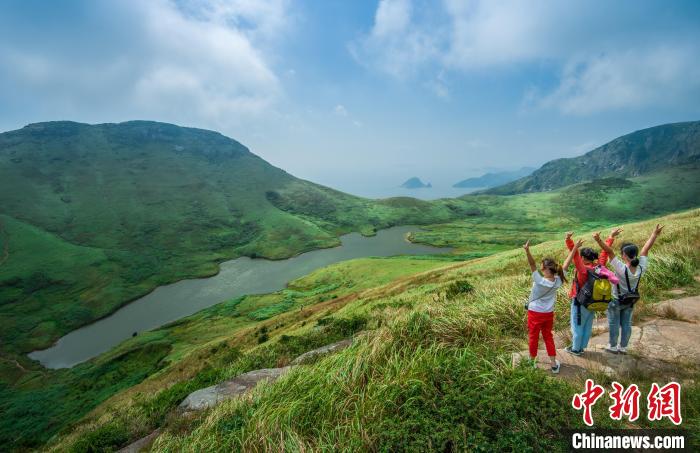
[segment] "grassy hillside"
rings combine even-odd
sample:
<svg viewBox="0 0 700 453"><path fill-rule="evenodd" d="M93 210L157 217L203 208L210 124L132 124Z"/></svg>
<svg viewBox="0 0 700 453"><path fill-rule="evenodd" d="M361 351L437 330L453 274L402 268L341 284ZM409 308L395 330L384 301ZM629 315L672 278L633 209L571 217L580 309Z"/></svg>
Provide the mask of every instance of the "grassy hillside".
<svg viewBox="0 0 700 453"><path fill-rule="evenodd" d="M523 233L527 232L533 240L539 242L551 239L556 235L575 226L582 228L597 228L615 223L644 219L680 210L700 206L700 164L692 164L656 171L643 176L628 179L613 177L574 185L553 191L522 194L514 196L480 195L469 195L459 198L479 214L443 224L427 226L413 234L412 240L434 245L449 245L457 247L456 253L465 256L483 256L494 251L510 249L521 244Z"/></svg>
<svg viewBox="0 0 700 453"><path fill-rule="evenodd" d="M0 349L6 353L21 353L48 346L61 335L110 313L123 304L146 293L157 286L185 278L216 274L219 262L242 255L279 259L312 249L339 245L338 235L355 230L372 235L376 229L398 224L443 222L463 215L462 202L444 200L431 203L408 199L375 201L359 198L295 178L249 152L243 145L218 133L153 122L136 121L118 124L89 125L69 122L40 123L0 135L0 326Z"/></svg>
<svg viewBox="0 0 700 453"><path fill-rule="evenodd" d="M176 386L156 400L138 403L139 411L156 411L159 415L149 418L141 412L134 418L142 424L138 429L124 421L126 428L116 430L127 438L163 422L172 407L190 391L216 382L239 372L262 366L273 366L301 352L367 325L373 313L349 316L350 321L327 325L307 339L279 345L258 355L248 356L243 353L277 336L293 334L313 326L353 300L360 298L363 291L385 291L372 289L400 276L448 265L461 267L461 261L512 249L522 244L525 237L541 242L558 238L562 232L576 226L580 229L597 228L630 218L648 218L651 214L698 204L693 194L700 183L695 167L685 167L629 180L613 179L594 184L583 184L554 192L508 196L479 195L440 201L451 211L459 210L462 220L430 226L414 234L414 240L440 245L457 246L454 255L357 260L325 268L290 284L288 289L270 295L252 296L231 300L159 329L141 334L96 359L69 370L46 371L23 356L4 354L0 363L0 373L5 383L0 389L0 406L8 416L0 427L0 440L8 439L34 446L81 417L101 402L146 379L140 387L147 394L156 393L176 382ZM4 223L9 232L22 227L29 244L18 248L14 258L26 263L47 258L41 251L55 251L47 291L63 279L71 278L71 269L78 269L81 276L109 274L112 264L100 249L72 245L55 236L6 217ZM301 218L310 218L317 203L304 197L310 194L294 182L275 202L282 209ZM383 201L381 206L370 206L369 212L387 207L418 213L418 208L429 209L435 204L405 198ZM443 270L396 286L403 290L432 281L441 281ZM35 318L18 316L16 333L25 328L35 332L53 325L33 325ZM407 302L399 298L379 303L388 307L406 307ZM229 362L247 357L241 366L228 367ZM675 190L670 181L679 181L687 191ZM56 302L60 302L62 288L58 286ZM21 429L14 428L17 420L21 420ZM88 278L84 291L91 291ZM457 284L450 292L461 291ZM324 222L335 222L330 215ZM60 317L60 306L53 314Z"/></svg>
<svg viewBox="0 0 700 453"><path fill-rule="evenodd" d="M159 426L165 431L155 444L156 451L215 451L280 449L305 450L483 449L488 451L530 448L563 450L561 430L582 427L581 417L570 408L571 395L581 389L576 385L555 379L529 367L510 367L510 353L526 347L526 333L522 303L529 290L529 271L519 248L480 259L437 267L431 263L414 275L400 276L404 269L425 259L363 260L331 266L293 283L291 290L306 294L309 307L276 315L260 325L193 346L153 376L104 403L71 432L51 443L56 450L86 451L119 447ZM642 317L653 303L669 296L668 290L680 286L697 295L700 288L693 278L700 270L700 210L696 210L626 226L621 241L643 242L656 221L667 227L651 253L652 263L642 289L644 297L636 311ZM201 414L184 419L170 414L174 407L191 391L248 370L283 365L296 354L360 331L352 348L295 370L275 384L259 387L252 396L233 400ZM248 299L227 302L165 329L170 335L179 329L202 332L240 316L238 309ZM684 426L689 433L700 433L700 389L695 378L683 384ZM564 257L562 238L533 247L534 256ZM556 329L568 329L568 304L563 290L558 294ZM606 416L607 406L597 405L600 426L621 427ZM650 382L642 376L633 377L645 393ZM397 275L390 272L373 279L383 268L403 269ZM609 384L604 376L595 376L598 383ZM700 371L693 368L686 370L693 377ZM590 239L590 231L576 233ZM339 296L323 300L323 294Z"/></svg>
<svg viewBox="0 0 700 453"><path fill-rule="evenodd" d="M530 175L507 184L485 191L485 193L502 195L550 190L581 182L608 177L633 177L672 167L698 162L700 158L700 121L661 125L634 132L618 138L579 157L552 160Z"/></svg>
<svg viewBox="0 0 700 453"><path fill-rule="evenodd" d="M480 195L429 202L406 198L369 201L298 179L264 162L235 141L215 133L157 123L137 122L91 126L64 122L34 125L0 136L0 296L0 443L35 448L97 407L76 430L57 445L72 445L80 452L92 445L117 447L159 425L178 433L170 414L174 406L191 391L245 371L282 364L299 353L362 330L383 332L387 325L430 300L457 301L470 285L512 285L513 292L491 292L498 299L525 289L525 280L514 278L521 265L505 266L505 281L493 280L510 254L461 262L511 250L528 237L537 243L552 240L570 228L591 229L699 206L700 168L692 164L665 169L629 179L609 178L549 192L510 196ZM451 256L354 260L317 271L277 293L234 299L133 339L94 359L69 370L47 371L22 353L46 346L62 334L99 317L162 284L187 277L216 273L218 261L242 255L282 258L311 248L335 245L339 234L353 230L368 234L394 224L432 224L413 234L413 241L457 247ZM475 366L486 374L503 372L492 366L504 351L523 340L522 323L497 318L514 310L490 314L486 296L474 305L474 316L486 315L503 334L485 351L469 348L459 363L451 354L424 358L446 366ZM697 220L697 213L676 220L695 239L696 231L685 223ZM669 263L681 263L682 276L697 264L672 256ZM508 379L535 378L507 373L506 388L514 383ZM408 345L432 348L411 338ZM187 434L203 419L183 427ZM353 440L338 442L349 447L359 445ZM411 371L413 364L391 363ZM407 350L397 349L386 354L405 354ZM668 283L660 282L656 298ZM527 434L538 436L552 427Z"/></svg>
<svg viewBox="0 0 700 453"><path fill-rule="evenodd" d="M98 358L70 369L50 371L35 369L22 372L11 362L0 362L6 375L15 374L15 385L0 386L0 407L4 416L0 422L0 443L6 445L10 443L30 447L40 445L58 430L76 421L98 404L121 390L131 387L150 375L156 380L160 371L168 376L172 373L195 372L184 364L194 360L198 378L172 391L184 392L204 383L215 383L227 374L226 364L240 355L242 350L252 347L283 331L288 323L274 318L285 311L301 319L321 310L325 303L333 304L347 296L372 286L381 285L403 275L428 270L445 264L438 261L407 258L361 259L334 265L292 282L287 289L271 294L243 297L230 300L163 327L131 339ZM324 334L315 340L319 345L328 340Z"/></svg>

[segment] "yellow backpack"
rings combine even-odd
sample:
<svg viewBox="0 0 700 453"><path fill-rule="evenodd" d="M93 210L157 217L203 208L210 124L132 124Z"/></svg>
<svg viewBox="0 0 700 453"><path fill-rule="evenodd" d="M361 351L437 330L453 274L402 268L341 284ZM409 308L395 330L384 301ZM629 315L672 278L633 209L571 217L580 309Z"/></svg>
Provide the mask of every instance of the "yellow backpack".
<svg viewBox="0 0 700 453"><path fill-rule="evenodd" d="M581 288L578 283L578 278L574 277L577 289L577 294L575 299L578 307L583 306L590 311L601 312L606 311L612 298L612 285L606 276L600 274L598 265L596 268L587 270L588 278L585 284ZM580 308L577 315L577 321L580 325Z"/></svg>

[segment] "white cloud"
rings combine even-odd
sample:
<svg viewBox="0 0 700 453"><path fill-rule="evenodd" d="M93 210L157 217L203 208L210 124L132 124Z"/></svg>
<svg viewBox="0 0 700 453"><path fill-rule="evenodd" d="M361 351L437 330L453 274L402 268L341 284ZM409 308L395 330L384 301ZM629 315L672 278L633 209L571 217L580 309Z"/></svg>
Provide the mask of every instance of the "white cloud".
<svg viewBox="0 0 700 453"><path fill-rule="evenodd" d="M335 106L333 110L336 115L345 117L348 116L348 112L346 108L341 104L339 104Z"/></svg>
<svg viewBox="0 0 700 453"><path fill-rule="evenodd" d="M697 59L697 52L692 49L658 47L653 49L637 50L606 54L570 61L565 66L558 86L552 91L540 96L530 94L530 102L537 106L547 108L555 108L566 114L583 115L609 110L629 109L653 105L660 105L676 101L687 92L700 89L700 66Z"/></svg>
<svg viewBox="0 0 700 453"><path fill-rule="evenodd" d="M403 78L415 72L420 66L434 58L437 53L439 30L428 31L417 26L412 19L412 0L381 0L376 11L374 25L370 33L366 36L349 44L349 50L358 62L375 67L398 78Z"/></svg>
<svg viewBox="0 0 700 453"><path fill-rule="evenodd" d="M601 5L588 2L551 2L542 0L476 1L445 0L440 4L422 4L417 0L382 0L378 6L373 27L368 34L350 45L353 56L363 64L401 79L412 77L422 79L422 85L442 99L449 96L450 86L445 76L435 77L429 74L460 74L490 71L504 71L523 65L552 68L558 80L553 84L533 86L522 95L524 105L557 110L565 114L585 115L608 110L641 108L695 92L700 82L700 36L693 30L677 33L675 29L647 26L653 22L652 10L645 10L646 23L635 22L625 5Z"/></svg>
<svg viewBox="0 0 700 453"><path fill-rule="evenodd" d="M0 45L0 69L18 86L35 96L41 96L44 111L54 117L78 117L89 114L92 119L118 116L123 119L144 118L223 128L249 117L259 115L275 103L281 92L280 82L275 72L267 45L275 34L283 33L286 29L285 17L286 1L276 0L262 1L222 0L183 1L155 0L144 2L134 0L117 2L106 5L88 4L91 21L108 28L118 21L129 25L127 36L120 36L124 28L112 28L116 36L93 45L90 41L77 43L86 55L76 52L70 36L57 36L52 50L47 46L31 46L28 39L17 37Z"/></svg>
<svg viewBox="0 0 700 453"><path fill-rule="evenodd" d="M381 0L378 6L375 17L375 24L371 34L376 38L393 37L395 34L404 32L410 24L412 5L410 0Z"/></svg>
<svg viewBox="0 0 700 453"><path fill-rule="evenodd" d="M442 99L449 99L450 94L444 70L441 70L435 78L428 80L424 85L430 90L438 97Z"/></svg>
<svg viewBox="0 0 700 453"><path fill-rule="evenodd" d="M549 56L553 43L547 39L552 24L551 20L558 9L557 3L537 1L512 1L506 2L494 1L467 2L456 0L446 0L445 5L449 18L450 35L446 53L442 57L443 62L447 67L466 69L513 63Z"/></svg>

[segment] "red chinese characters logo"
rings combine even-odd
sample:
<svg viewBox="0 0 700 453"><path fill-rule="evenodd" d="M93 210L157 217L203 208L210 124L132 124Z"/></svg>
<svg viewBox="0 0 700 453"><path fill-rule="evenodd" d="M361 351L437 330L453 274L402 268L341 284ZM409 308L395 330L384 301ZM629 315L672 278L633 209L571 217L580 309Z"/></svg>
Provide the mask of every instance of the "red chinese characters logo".
<svg viewBox="0 0 700 453"><path fill-rule="evenodd" d="M585 385L585 390L583 393L574 395L572 401L572 406L577 410L584 409L583 419L588 426L593 426L592 407L595 403L605 392L603 387L594 383L593 379L587 379Z"/></svg>
<svg viewBox="0 0 700 453"><path fill-rule="evenodd" d="M610 417L614 420L621 420L624 415L628 416L630 422L638 419L639 415L639 400L641 392L639 390L637 384L632 384L626 389L622 385L617 382L612 383L613 390L609 396L615 402L609 407Z"/></svg>
<svg viewBox="0 0 700 453"><path fill-rule="evenodd" d="M650 421L657 420L667 417L676 425L680 425L682 420L680 409L680 383L672 382L660 388L656 383L652 384L651 389L647 397L648 407L648 418Z"/></svg>
<svg viewBox="0 0 700 453"><path fill-rule="evenodd" d="M676 425L680 425L682 421L681 412L681 401L680 384L676 382L671 382L660 388L658 384L653 383L647 396L648 418L651 421L661 420L667 418ZM612 420L622 420L626 415L630 422L636 421L640 414L640 406L639 402L641 394L638 385L632 384L626 388L618 382L612 382L612 390L609 395L613 402L609 407L609 413ZM586 425L593 426L592 408L598 400L605 394L605 390L602 386L595 384L592 379L586 379L584 392L575 394L572 400L572 405L575 410L583 410L583 420Z"/></svg>

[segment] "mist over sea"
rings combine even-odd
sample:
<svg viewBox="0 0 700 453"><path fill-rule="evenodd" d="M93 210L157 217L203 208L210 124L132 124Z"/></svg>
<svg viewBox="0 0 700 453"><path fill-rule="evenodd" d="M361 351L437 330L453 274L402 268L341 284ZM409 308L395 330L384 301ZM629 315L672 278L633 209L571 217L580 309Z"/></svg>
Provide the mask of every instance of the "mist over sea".
<svg viewBox="0 0 700 453"><path fill-rule="evenodd" d="M455 198L481 189L479 188L457 188L449 186L434 185L430 188L408 189L397 186L380 186L348 187L340 187L337 189L355 195L373 199L405 196L425 200L433 200L441 198Z"/></svg>

